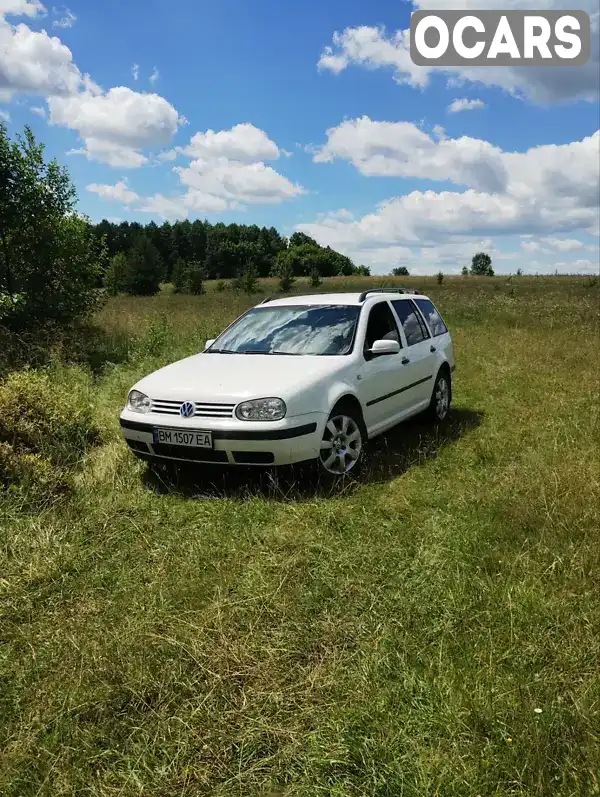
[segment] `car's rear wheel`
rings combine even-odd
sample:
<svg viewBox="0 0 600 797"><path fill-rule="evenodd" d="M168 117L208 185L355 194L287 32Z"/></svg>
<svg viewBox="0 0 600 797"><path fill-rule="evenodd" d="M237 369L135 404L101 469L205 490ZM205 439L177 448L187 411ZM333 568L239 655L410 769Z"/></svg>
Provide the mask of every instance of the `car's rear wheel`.
<svg viewBox="0 0 600 797"><path fill-rule="evenodd" d="M364 424L359 412L353 406L339 405L333 410L325 427L320 447L319 462L320 470L330 478L339 478L357 470L362 458L365 439Z"/></svg>
<svg viewBox="0 0 600 797"><path fill-rule="evenodd" d="M449 413L452 395L450 376L447 369L443 368L439 372L436 378L429 408L428 413L431 419L437 422L441 422L445 421Z"/></svg>

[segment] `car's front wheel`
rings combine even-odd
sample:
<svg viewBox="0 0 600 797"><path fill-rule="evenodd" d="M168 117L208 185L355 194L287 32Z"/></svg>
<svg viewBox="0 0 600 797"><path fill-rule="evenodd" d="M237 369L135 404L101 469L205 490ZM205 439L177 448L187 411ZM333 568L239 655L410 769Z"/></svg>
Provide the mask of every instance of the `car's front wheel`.
<svg viewBox="0 0 600 797"><path fill-rule="evenodd" d="M325 427L321 444L318 462L321 472L332 478L340 477L357 470L362 458L365 438L364 424L359 412L353 406L338 405L333 410Z"/></svg>

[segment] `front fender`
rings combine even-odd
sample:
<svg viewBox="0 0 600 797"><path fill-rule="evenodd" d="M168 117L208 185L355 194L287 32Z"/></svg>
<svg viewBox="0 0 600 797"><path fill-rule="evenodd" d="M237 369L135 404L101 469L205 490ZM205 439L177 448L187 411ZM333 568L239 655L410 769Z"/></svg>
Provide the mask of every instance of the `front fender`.
<svg viewBox="0 0 600 797"><path fill-rule="evenodd" d="M362 406L356 387L347 381L342 381L330 386L327 393L328 405L327 413L331 412L332 408L343 398L349 396L355 399Z"/></svg>
<svg viewBox="0 0 600 797"><path fill-rule="evenodd" d="M285 400L288 407L288 417L302 415L315 412L319 412L328 416L334 406L342 397L350 395L360 401L355 388L346 380L337 380L332 383L320 382L299 392Z"/></svg>

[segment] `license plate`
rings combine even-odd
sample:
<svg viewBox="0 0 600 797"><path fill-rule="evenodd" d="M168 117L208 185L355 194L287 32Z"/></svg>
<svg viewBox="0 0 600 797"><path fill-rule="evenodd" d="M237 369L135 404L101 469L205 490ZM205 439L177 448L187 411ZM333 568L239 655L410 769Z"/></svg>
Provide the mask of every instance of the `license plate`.
<svg viewBox="0 0 600 797"><path fill-rule="evenodd" d="M156 443L191 447L206 448L213 448L212 436L211 432L163 428L154 428L153 433L153 442Z"/></svg>

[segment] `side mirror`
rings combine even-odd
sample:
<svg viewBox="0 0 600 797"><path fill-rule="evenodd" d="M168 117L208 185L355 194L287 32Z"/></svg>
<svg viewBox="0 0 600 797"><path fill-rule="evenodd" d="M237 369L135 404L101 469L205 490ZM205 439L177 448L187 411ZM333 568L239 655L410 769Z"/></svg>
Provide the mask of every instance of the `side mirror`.
<svg viewBox="0 0 600 797"><path fill-rule="evenodd" d="M215 341L215 339L210 339L206 341L204 351L208 350L214 343Z"/></svg>
<svg viewBox="0 0 600 797"><path fill-rule="evenodd" d="M400 353L400 344L395 340L378 340L373 343L373 347L369 350L369 354L374 357L378 356L396 354Z"/></svg>

